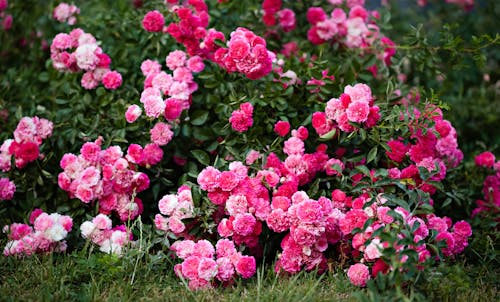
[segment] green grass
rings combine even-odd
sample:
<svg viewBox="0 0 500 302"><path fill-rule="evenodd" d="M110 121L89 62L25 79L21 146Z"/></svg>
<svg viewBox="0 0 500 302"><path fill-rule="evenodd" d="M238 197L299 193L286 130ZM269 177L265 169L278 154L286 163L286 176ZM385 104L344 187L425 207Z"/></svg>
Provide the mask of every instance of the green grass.
<svg viewBox="0 0 500 302"><path fill-rule="evenodd" d="M249 280L238 280L231 287L192 292L187 289L185 284L173 274L169 260L164 256L149 257L149 259L140 259L139 264L135 265L137 259L130 257L118 258L98 253L85 256L80 253L66 255L55 255L37 256L21 259L0 257L0 300L5 301L252 301L355 301L360 298L370 298L370 293L366 290L360 290L350 285L343 272L329 273L319 276L314 273L303 273L293 276L276 276L269 266L259 268L256 276ZM407 286L403 291L408 297L412 296L428 301L494 301L498 299L498 284L499 268L486 268L458 263L439 266L416 283ZM392 298L390 290L386 295L371 295L385 302Z"/></svg>
<svg viewBox="0 0 500 302"><path fill-rule="evenodd" d="M154 265L141 263L134 270L135 262L99 254L85 258L77 254L64 256L37 256L23 259L5 258L0 259L1 274L0 279L0 299L6 301L32 300L51 301L159 301L319 301L332 300L339 301L353 301L352 292L356 290L344 277L321 276L311 273L304 273L289 277L278 277L273 273L260 268L257 276L249 280L239 280L231 287L192 292L187 289L185 283L173 274L170 263L166 260Z"/></svg>

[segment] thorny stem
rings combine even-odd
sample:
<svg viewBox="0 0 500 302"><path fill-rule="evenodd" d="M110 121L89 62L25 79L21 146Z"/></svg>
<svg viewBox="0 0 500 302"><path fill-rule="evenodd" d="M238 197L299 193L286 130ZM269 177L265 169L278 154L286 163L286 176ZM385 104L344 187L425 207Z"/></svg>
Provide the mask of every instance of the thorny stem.
<svg viewBox="0 0 500 302"><path fill-rule="evenodd" d="M417 45L413 46L405 45L397 45L394 47L398 50L407 50L424 49L428 49L432 51L447 50L449 50L449 48L434 46L435 47ZM473 53L485 48L489 47L492 45L498 44L500 41L500 35L496 35L494 39L485 44L482 45L475 48L466 48L460 49L460 51L469 53Z"/></svg>

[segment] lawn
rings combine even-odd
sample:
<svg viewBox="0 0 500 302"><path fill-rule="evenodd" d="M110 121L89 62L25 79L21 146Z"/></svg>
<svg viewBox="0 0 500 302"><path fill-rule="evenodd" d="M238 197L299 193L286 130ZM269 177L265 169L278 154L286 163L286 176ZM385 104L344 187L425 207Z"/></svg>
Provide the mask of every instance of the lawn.
<svg viewBox="0 0 500 302"><path fill-rule="evenodd" d="M118 258L102 254L92 254L88 256L76 252L68 255L58 255L36 256L26 259L4 258L0 260L1 271L0 282L1 301L255 301L378 301L398 300L396 292L391 290L381 293L375 291L361 290L351 285L343 272L334 271L321 275L303 272L292 276L278 276L271 271L271 266L260 266L255 277L245 281L239 280L227 287L193 292L180 279L173 275L170 261L163 255L140 260L136 267L136 258L130 257ZM410 300L421 301L494 301L498 298L500 270L498 266L494 267L467 264L466 260L462 259L454 263L438 266L417 277L414 282L406 284L403 288L404 293Z"/></svg>

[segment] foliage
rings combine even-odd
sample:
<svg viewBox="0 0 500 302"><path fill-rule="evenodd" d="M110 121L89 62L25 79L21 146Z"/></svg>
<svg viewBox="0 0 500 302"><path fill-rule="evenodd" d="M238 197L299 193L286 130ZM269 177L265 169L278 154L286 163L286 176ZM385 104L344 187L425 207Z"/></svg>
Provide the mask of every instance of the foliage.
<svg viewBox="0 0 500 302"><path fill-rule="evenodd" d="M335 7L326 1L209 1L187 1L179 11L165 1L81 1L75 26L59 22L51 16L56 1L10 1L8 9L14 21L11 29L0 31L0 142L15 137L19 120L37 115L53 122L52 135L39 144L41 156L33 162L1 173L17 186L13 199L0 201L0 224L24 223L35 208L71 216L77 230L67 236L69 255L28 258L55 287L57 271L69 271L55 294L49 293L53 288L43 288L45 297L93 299L110 297L137 298L134 291L143 288L162 296L180 290L186 299L213 299L213 289L201 294L182 291L172 272L173 266L185 285L195 289L218 284L236 288L222 290L221 299L258 296L265 300L320 300L333 294L340 299L351 298L345 270L353 283L368 286L357 298L373 300L395 297L402 299L446 299L454 288L463 288L466 296L479 282L469 276L498 264L498 217L471 216L481 192L485 177L499 171L496 167L486 173L472 164L472 156L487 150L499 155L500 138L497 134L500 110L498 62L500 39L494 25L500 13L500 4L479 0L471 11L435 0L423 8L407 1L391 1L386 6L353 7L351 0ZM58 33L70 33L76 26L93 35L123 80L117 89L83 89L82 73L62 72L55 68L50 46ZM195 258L231 258L231 269L241 270L238 259L249 259L249 255L265 265L245 268L258 276L248 281L226 279L207 269L212 279L201 281L178 269ZM202 256L179 247L207 239L213 251ZM374 275L353 281L347 269L354 264L364 265ZM222 256L215 243L225 238L235 242L237 252ZM94 243L108 253L112 244L118 244L121 257L94 253ZM145 25L145 14L157 9L153 22L166 23L163 29ZM145 112L132 122L124 116L132 104ZM182 60L167 57L176 52L204 65L192 68ZM494 298L498 284L492 281L478 290ZM147 282L157 275L168 288L155 288ZM293 25L285 22L283 8L295 12ZM158 71L145 71L145 61L158 62ZM300 241L296 229L306 230L313 239ZM9 258L3 260L11 271L21 262ZM252 44L244 55L239 53L242 39ZM185 85L181 93L174 94L171 81ZM150 92L163 107L155 114ZM146 157L162 152L161 161L146 161ZM86 199L78 191L84 187L95 195ZM101 291L100 280L113 286L110 292ZM65 187L61 179L65 172L73 185ZM98 149L98 159L91 159L90 145ZM325 273L321 278L311 273L292 274L305 270ZM78 159L75 167L64 162L73 155ZM293 269L287 258L302 257ZM278 275L273 275L267 265L274 262ZM236 200L246 199L244 210L239 209ZM120 244L114 241L113 232L122 234ZM311 212L320 212L313 221L306 221ZM335 283L331 292L322 288L323 284ZM94 176L81 177L91 166ZM330 13L345 22L337 26ZM81 282L88 286L81 291L74 286ZM286 221L269 219L286 214ZM120 288L125 279L132 286ZM175 26L185 26L184 31L175 31ZM449 283L437 282L444 275Z"/></svg>

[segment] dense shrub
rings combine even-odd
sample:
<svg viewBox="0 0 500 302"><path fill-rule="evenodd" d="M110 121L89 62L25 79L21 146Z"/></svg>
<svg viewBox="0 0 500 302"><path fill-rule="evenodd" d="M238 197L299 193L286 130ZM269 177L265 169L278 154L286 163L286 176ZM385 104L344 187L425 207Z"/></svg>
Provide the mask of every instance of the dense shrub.
<svg viewBox="0 0 500 302"><path fill-rule="evenodd" d="M493 233L498 227L499 186L497 152L500 141L495 132L498 125L498 34L490 30L499 10L498 4L466 1L428 1L370 4L359 1L171 1L88 1L72 4L43 1L0 1L3 20L0 79L0 170L0 218L9 239L4 255L66 250L56 245L15 250L13 240L30 238L69 217L78 230L68 235L68 250L80 250L84 244L97 244L101 251L125 256L142 244L142 223L154 225L152 249L165 252L180 259L172 269L194 289L231 284L236 276L250 278L256 271L256 265L271 258L278 274L293 274L303 271L344 270L353 285L390 290L401 286L439 261L457 258L467 247L475 229ZM25 225L25 235L14 222L24 220L36 208L61 214L41 227ZM472 165L472 156L487 149L475 161L490 173L481 192L481 171ZM65 237L60 226L46 237L58 241ZM487 210L493 214L481 222L476 219ZM72 228L66 222L64 232Z"/></svg>

